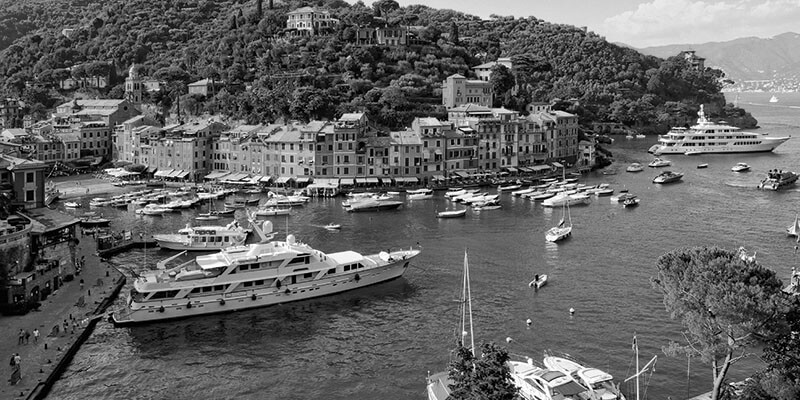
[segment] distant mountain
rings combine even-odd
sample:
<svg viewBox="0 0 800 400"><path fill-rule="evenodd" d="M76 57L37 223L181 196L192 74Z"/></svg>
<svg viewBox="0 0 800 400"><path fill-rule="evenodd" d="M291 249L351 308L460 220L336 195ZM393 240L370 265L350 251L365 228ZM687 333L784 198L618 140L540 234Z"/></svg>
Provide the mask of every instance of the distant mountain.
<svg viewBox="0 0 800 400"><path fill-rule="evenodd" d="M752 37L741 38L723 42L712 42L700 44L685 44L658 46L636 49L642 53L663 58L676 55L682 51L689 50L695 50L698 56L706 58L706 66L715 67L724 70L727 76L741 85L746 81L763 80L771 81L775 85L800 86L800 34L789 32L767 39Z"/></svg>

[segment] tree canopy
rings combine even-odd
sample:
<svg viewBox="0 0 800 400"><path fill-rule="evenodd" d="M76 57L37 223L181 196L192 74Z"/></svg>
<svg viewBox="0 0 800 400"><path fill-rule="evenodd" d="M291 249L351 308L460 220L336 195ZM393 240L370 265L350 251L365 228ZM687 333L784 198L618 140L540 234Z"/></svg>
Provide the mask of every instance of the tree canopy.
<svg viewBox="0 0 800 400"><path fill-rule="evenodd" d="M449 364L449 377L453 382L450 386L451 393L449 398L457 400L481 400L485 399L508 400L515 399L518 390L512 381L508 365L509 357L506 349L493 343L485 343L480 346L481 357L475 357L469 349L460 345L456 350L456 359Z"/></svg>
<svg viewBox="0 0 800 400"><path fill-rule="evenodd" d="M652 280L653 286L663 293L666 308L672 318L680 320L684 327L685 344L672 343L665 351L674 354L679 352L700 357L703 362L711 364L713 381L712 400L717 400L730 365L748 355L747 349L757 343L762 343L775 335L785 327L785 294L781 290L782 284L773 271L763 267L752 258L744 257L742 251L732 251L714 247L676 249L661 256L656 263L657 274Z"/></svg>
<svg viewBox="0 0 800 400"><path fill-rule="evenodd" d="M441 105L441 82L454 73L473 77L472 66L509 56L514 66L493 84L498 103L521 112L530 101L566 100L566 111L577 113L582 121L617 121L649 129L666 130L672 121L695 117L699 104L705 103L707 112L720 114L725 98L719 93L721 72L710 68L697 71L679 57L663 60L612 44L589 30L548 22L534 18L497 17L487 20L452 10L439 10L420 5L402 7L394 0L375 1L371 7L359 1L352 5L340 0L319 0L313 6L327 9L340 23L316 36L291 36L284 33L288 11L308 4L299 0L287 0L266 8L257 0L109 0L100 5L84 0L66 0L68 12L45 0L19 0L19 4L0 11L0 20L17 17L22 10L38 14L6 27L15 31L0 39L0 90L15 97L31 84L55 87L65 74L81 77L110 73L112 83L98 94L105 97L122 81L131 63L139 65L140 75L182 84L208 77L250 89L229 91L226 105L219 104L220 99L208 98L191 108L200 113L223 109L233 118L267 123L279 118L331 118L355 110L367 112L372 120L391 127L407 126L415 116L443 116ZM356 43L357 31L388 25L413 26L412 43L405 46L376 46ZM308 95L331 102L329 107L286 106L307 100ZM33 33L29 21L52 18ZM260 104L264 93L282 100ZM63 28L74 29L70 34L61 34ZM170 102L160 101L160 108Z"/></svg>

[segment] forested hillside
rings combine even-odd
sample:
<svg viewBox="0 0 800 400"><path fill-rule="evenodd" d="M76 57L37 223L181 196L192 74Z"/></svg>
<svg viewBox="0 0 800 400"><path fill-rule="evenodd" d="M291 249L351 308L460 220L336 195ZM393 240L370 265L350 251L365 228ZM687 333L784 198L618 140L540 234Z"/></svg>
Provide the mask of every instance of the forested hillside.
<svg viewBox="0 0 800 400"><path fill-rule="evenodd" d="M110 0L96 6L71 27L77 30L69 37L59 34L65 26L42 23L42 29L27 34L0 53L0 86L10 95L19 95L36 111L53 105L56 96L73 95L53 90L61 79L109 72L113 87L84 95L119 97L129 66L136 62L140 74L168 82L168 89L148 98L165 113L176 106L178 96L183 113L219 112L251 122L268 122L282 117L299 119L332 118L346 111L365 110L373 120L391 127L406 126L414 116L445 116L439 106L442 80L456 72L470 77L472 66L504 56L513 57L513 71L499 69L492 80L496 93L496 105L521 110L529 101L554 101L557 107L580 115L582 121L614 120L654 130L693 117L699 103L709 104L708 109L723 112L724 99L719 92L719 71L690 69L679 58L663 60L612 44L594 34L572 26L553 24L532 17L520 19L501 17L485 20L450 10L437 10L422 6L399 7L394 0L381 0L368 6L360 2L352 6L341 0L271 2L267 0L233 1L191 0ZM287 12L303 5L324 6L341 22L336 28L312 37L290 37L284 31ZM388 25L410 25L417 38L416 44L404 47L362 46L356 44L356 29ZM227 88L210 98L186 94L186 83L206 77L227 82ZM70 22L64 15L60 24Z"/></svg>

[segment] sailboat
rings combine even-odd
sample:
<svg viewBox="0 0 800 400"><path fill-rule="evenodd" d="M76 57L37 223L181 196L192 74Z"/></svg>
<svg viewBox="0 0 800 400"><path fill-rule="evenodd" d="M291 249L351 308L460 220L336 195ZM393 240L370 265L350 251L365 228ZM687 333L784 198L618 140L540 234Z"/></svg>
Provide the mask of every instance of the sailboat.
<svg viewBox="0 0 800 400"><path fill-rule="evenodd" d="M218 215L214 214L211 209L212 201L208 201L209 208L208 213L199 213L195 219L197 220L204 221L217 220L221 218Z"/></svg>
<svg viewBox="0 0 800 400"><path fill-rule="evenodd" d="M545 237L548 242L557 242L571 236L572 227L571 216L569 210L569 200L562 203L562 217L558 225L550 229L546 232ZM563 180L566 181L565 168L562 166Z"/></svg>
<svg viewBox="0 0 800 400"><path fill-rule="evenodd" d="M636 369L634 374L623 381L626 383L634 379L635 379L635 400L641 400L640 389L640 376L648 371L653 372L655 368L655 364L657 360L657 355L654 355L652 359L647 363L646 363L644 367L640 368L639 363L639 354L638 343L637 338L634 332L632 348L634 349L635 365Z"/></svg>
<svg viewBox="0 0 800 400"><path fill-rule="evenodd" d="M793 224L788 227L787 230L787 235L791 237L797 237L799 241L800 239L800 221L798 220L798 216L797 214Z"/></svg>
<svg viewBox="0 0 800 400"><path fill-rule="evenodd" d="M557 226L551 228L546 232L545 237L548 242L557 242L567 238L571 235L572 227L571 216L569 210L569 206L568 202L564 202L562 209L562 217Z"/></svg>
<svg viewBox="0 0 800 400"><path fill-rule="evenodd" d="M779 100L774 94L769 100L770 103L775 103L779 102Z"/></svg>
<svg viewBox="0 0 800 400"><path fill-rule="evenodd" d="M471 302L471 292L469 282L469 272L468 257L465 250L464 264L463 266L464 272L462 288L461 309L461 321L458 342L461 346L466 343L466 336L469 335L470 345L470 351L475 355L474 333L473 326ZM449 377L449 371L443 371L432 375L429 373L427 379L427 390L428 400L446 400L450 395L450 391L449 387L452 381ZM467 332L467 324L469 328L469 332Z"/></svg>

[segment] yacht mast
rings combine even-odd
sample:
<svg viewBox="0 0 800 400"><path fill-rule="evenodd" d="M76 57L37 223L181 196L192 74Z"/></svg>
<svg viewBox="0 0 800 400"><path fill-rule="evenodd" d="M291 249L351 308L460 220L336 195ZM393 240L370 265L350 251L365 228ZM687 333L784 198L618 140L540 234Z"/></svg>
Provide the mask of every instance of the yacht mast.
<svg viewBox="0 0 800 400"><path fill-rule="evenodd" d="M468 312L469 324L470 348L471 353L475 356L474 334L471 303L471 291L469 281L469 275L468 256L465 249L464 268L464 276L462 294L462 301L467 302L462 305L462 335L466 335L466 324L467 314Z"/></svg>

